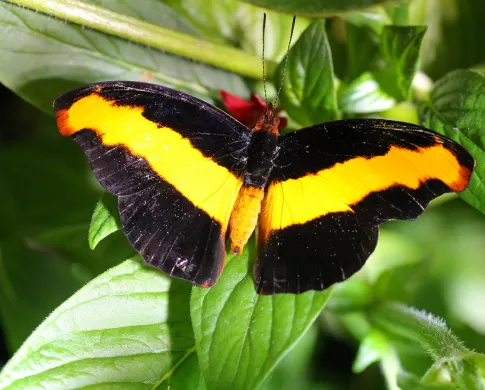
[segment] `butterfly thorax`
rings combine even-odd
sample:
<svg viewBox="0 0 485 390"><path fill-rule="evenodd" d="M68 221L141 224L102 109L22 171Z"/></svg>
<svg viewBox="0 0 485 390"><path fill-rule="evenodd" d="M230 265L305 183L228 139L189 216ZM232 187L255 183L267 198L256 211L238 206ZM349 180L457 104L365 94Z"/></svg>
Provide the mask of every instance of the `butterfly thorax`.
<svg viewBox="0 0 485 390"><path fill-rule="evenodd" d="M230 229L231 247L231 253L237 254L241 254L244 246L255 229L261 208L261 203L264 196L264 190L272 170L277 153L277 149L278 129L279 119L275 116L273 106L269 104L262 116L252 130L252 137L248 149L248 157L245 172L243 176L243 184L240 190L233 209L229 225Z"/></svg>

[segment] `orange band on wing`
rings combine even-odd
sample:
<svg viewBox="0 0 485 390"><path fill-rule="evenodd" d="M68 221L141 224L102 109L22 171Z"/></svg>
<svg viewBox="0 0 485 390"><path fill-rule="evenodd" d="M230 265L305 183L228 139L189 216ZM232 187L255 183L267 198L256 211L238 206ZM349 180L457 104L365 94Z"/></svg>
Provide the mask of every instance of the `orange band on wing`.
<svg viewBox="0 0 485 390"><path fill-rule="evenodd" d="M155 173L173 186L197 207L201 209L220 223L223 227L227 225L232 207L242 183L240 179L210 158L205 156L191 144L190 140L183 137L177 132L167 127L162 127L142 116L144 108L135 106L118 106L113 102L93 93L75 101L68 109L59 110L57 114L57 123L61 133L65 135L71 135L84 129L95 131L104 145L111 146L122 145L134 155L146 160Z"/></svg>
<svg viewBox="0 0 485 390"><path fill-rule="evenodd" d="M386 155L369 158L360 157L351 159L343 163L339 163L330 168L299 178L274 183L269 186L263 205L262 212L266 214L259 221L265 221L265 226L261 229L268 233L272 230L282 229L295 224L302 224L330 213L341 212L353 212L352 205L357 204L371 193L381 191L396 185L401 185L413 190L418 188L427 181L433 179L438 179L448 186L451 191L461 191L465 189L468 183L471 172L465 167L461 165L453 153L440 143L436 143L432 146L419 148L413 150L392 146Z"/></svg>

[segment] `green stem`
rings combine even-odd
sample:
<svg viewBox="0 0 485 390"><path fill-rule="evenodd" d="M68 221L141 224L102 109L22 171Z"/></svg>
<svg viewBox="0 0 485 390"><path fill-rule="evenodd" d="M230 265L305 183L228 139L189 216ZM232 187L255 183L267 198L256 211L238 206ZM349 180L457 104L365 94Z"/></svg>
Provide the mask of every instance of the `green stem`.
<svg viewBox="0 0 485 390"><path fill-rule="evenodd" d="M60 19L85 26L104 33L179 55L255 79L261 79L261 58L230 47L209 42L187 34L143 21L91 4L78 0L6 0L11 3L56 17ZM267 73L269 79L272 75L276 67L275 63L267 61Z"/></svg>
<svg viewBox="0 0 485 390"><path fill-rule="evenodd" d="M435 361L446 360L460 359L469 353L460 340L449 330L444 322L431 315L403 305L392 303L382 303L375 307L371 308L369 314L371 322L378 328L386 333L411 340L420 343Z"/></svg>
<svg viewBox="0 0 485 390"><path fill-rule="evenodd" d="M392 303L384 303L370 308L369 317L374 326L385 333L410 340L421 344L426 351L436 362L432 370L426 374L424 380L435 374L436 370L447 369L455 387L460 390L484 390L483 383L473 360L475 354L468 350L462 343L447 327L443 321L431 315L403 305Z"/></svg>

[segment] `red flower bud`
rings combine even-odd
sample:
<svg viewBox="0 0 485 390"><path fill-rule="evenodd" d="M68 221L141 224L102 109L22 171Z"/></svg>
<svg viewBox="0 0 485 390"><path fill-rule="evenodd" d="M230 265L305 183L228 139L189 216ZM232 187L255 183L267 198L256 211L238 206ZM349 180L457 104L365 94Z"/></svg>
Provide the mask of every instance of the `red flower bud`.
<svg viewBox="0 0 485 390"><path fill-rule="evenodd" d="M229 113L235 118L248 127L252 129L256 124L263 113L266 107L265 101L255 94L251 94L250 100L247 101L235 95L231 94L226 91L221 89L219 92L222 98L223 103ZM283 117L278 117L280 120L278 128L280 130L284 129L287 125L287 119ZM282 108L276 107L275 112L277 115L281 110Z"/></svg>

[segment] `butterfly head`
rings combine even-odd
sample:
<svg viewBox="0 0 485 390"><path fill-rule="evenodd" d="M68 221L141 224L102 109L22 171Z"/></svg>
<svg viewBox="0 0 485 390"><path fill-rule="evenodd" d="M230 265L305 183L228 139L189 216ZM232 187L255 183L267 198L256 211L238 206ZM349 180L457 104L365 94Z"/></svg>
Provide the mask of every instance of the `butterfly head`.
<svg viewBox="0 0 485 390"><path fill-rule="evenodd" d="M269 103L265 108L263 113L254 127L253 132L259 131L263 131L274 134L278 135L279 131L278 127L280 122L280 118L278 117L273 104Z"/></svg>

